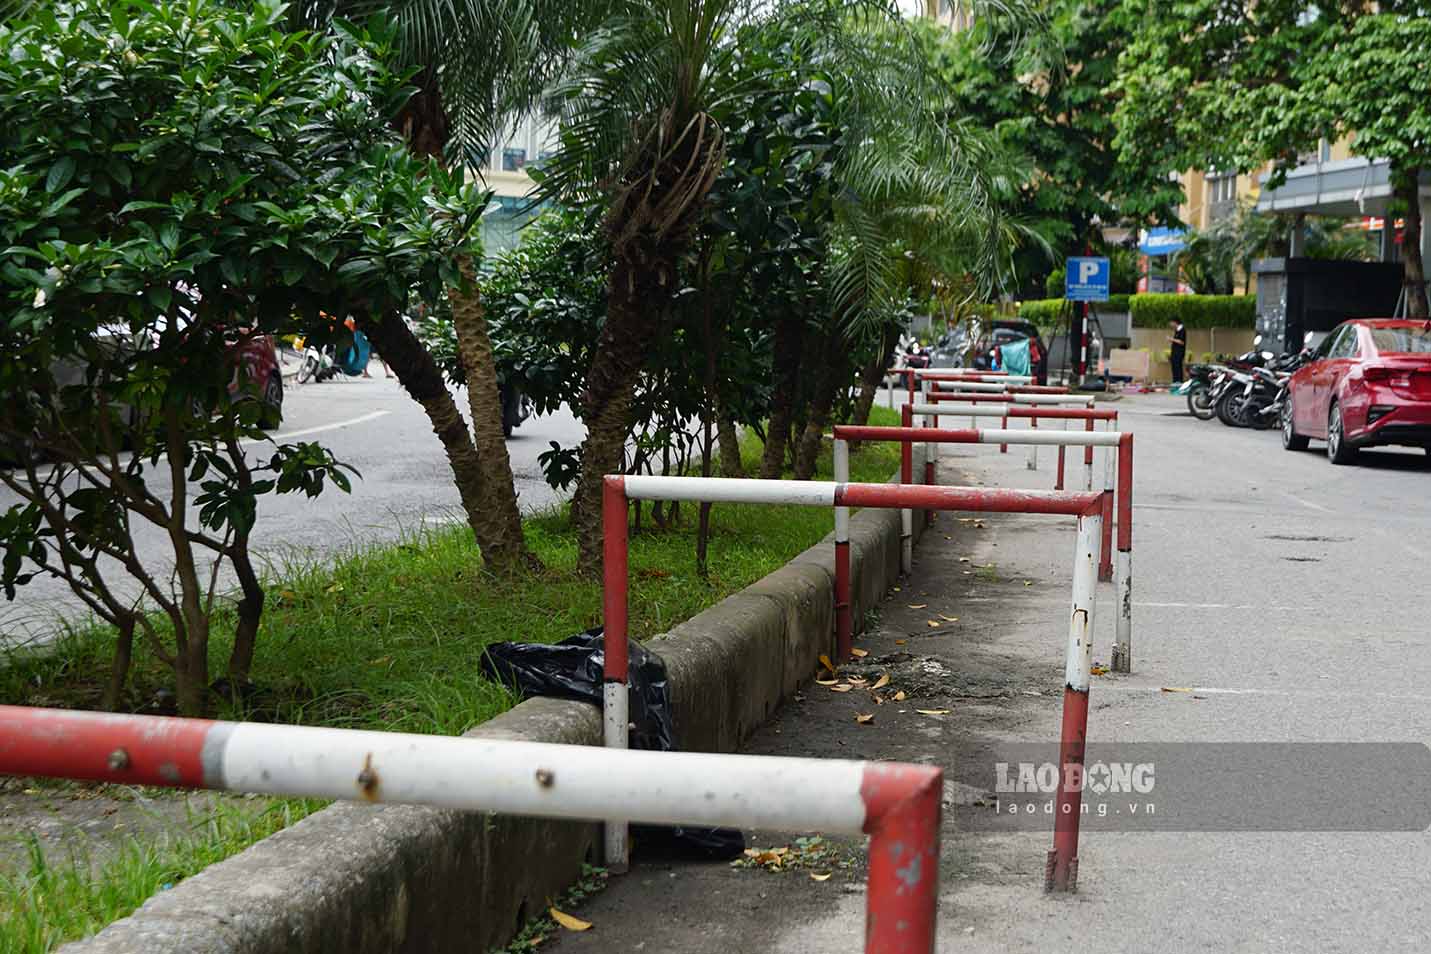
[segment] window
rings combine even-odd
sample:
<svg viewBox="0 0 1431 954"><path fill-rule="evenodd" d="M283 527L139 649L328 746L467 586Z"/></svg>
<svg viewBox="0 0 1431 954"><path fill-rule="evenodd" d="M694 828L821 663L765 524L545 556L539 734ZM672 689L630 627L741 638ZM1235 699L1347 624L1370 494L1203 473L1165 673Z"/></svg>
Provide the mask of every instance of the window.
<svg viewBox="0 0 1431 954"><path fill-rule="evenodd" d="M1337 340L1329 357L1336 358L1355 358L1358 351L1358 344L1357 325L1345 325Z"/></svg>
<svg viewBox="0 0 1431 954"><path fill-rule="evenodd" d="M1379 352L1388 353L1431 353L1431 330L1424 325L1417 327L1373 328L1370 332L1374 344Z"/></svg>
<svg viewBox="0 0 1431 954"><path fill-rule="evenodd" d="M1231 216L1236 211L1237 189L1237 177L1235 173L1214 173L1208 173L1207 181L1208 189L1208 213L1210 222L1215 222Z"/></svg>
<svg viewBox="0 0 1431 954"><path fill-rule="evenodd" d="M526 149L509 147L502 150L502 170L512 172L521 171L526 164Z"/></svg>

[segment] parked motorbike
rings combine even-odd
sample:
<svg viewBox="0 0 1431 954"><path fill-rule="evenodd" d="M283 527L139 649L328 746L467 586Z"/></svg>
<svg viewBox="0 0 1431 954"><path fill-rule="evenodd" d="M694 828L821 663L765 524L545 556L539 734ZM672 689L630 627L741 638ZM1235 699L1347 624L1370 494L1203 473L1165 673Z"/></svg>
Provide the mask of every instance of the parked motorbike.
<svg viewBox="0 0 1431 954"><path fill-rule="evenodd" d="M1215 415L1227 426L1267 429L1278 425L1282 403L1286 398L1286 385L1292 374L1305 361L1308 351L1277 356L1267 351L1255 351L1242 355L1217 375L1211 393ZM1259 335L1253 345L1261 344Z"/></svg>
<svg viewBox="0 0 1431 954"><path fill-rule="evenodd" d="M1215 414L1211 393L1212 384L1216 373L1220 370L1220 366L1209 364L1193 364L1188 367L1188 378L1175 389L1174 393L1186 396L1187 405L1190 413L1201 420L1210 420Z"/></svg>

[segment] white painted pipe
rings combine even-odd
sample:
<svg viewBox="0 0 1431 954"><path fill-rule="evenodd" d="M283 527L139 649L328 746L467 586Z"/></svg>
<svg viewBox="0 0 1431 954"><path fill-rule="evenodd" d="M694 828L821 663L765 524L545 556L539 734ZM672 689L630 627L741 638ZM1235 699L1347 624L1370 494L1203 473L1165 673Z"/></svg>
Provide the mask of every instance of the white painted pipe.
<svg viewBox="0 0 1431 954"><path fill-rule="evenodd" d="M1088 446L1116 448L1123 433L1115 431L1076 431L1064 432L1041 429L1016 430L1015 429L978 429L979 443L1020 444L1047 446Z"/></svg>
<svg viewBox="0 0 1431 954"><path fill-rule="evenodd" d="M750 478L736 478L632 475L623 478L627 499L650 499L710 502L784 504L824 506L834 506L836 482L819 481L769 480Z"/></svg>
<svg viewBox="0 0 1431 954"><path fill-rule="evenodd" d="M956 402L939 402L932 404L915 403L912 407L912 413L918 415L957 417L967 416L971 418L984 417L1005 417L1008 412L1003 402L983 404Z"/></svg>
<svg viewBox="0 0 1431 954"><path fill-rule="evenodd" d="M603 692L603 718L604 742L607 751L627 749L629 734L629 699L627 686L619 682L605 682ZM604 828L604 862L614 873L621 873L629 869L629 831L627 818L606 818Z"/></svg>
<svg viewBox="0 0 1431 954"><path fill-rule="evenodd" d="M1078 517L1072 592L1072 603L1066 660L1065 678L1067 687L1080 692L1087 692L1090 686L1096 585L1101 543L1101 515L1091 514Z"/></svg>
<svg viewBox="0 0 1431 954"><path fill-rule="evenodd" d="M860 834L866 813L859 793L865 765L850 761L656 751L264 724L235 723L221 754L224 788L264 794L413 803L452 809L575 819L601 819L615 808L631 820L645 823L745 827L790 831L819 829Z"/></svg>
<svg viewBox="0 0 1431 954"><path fill-rule="evenodd" d="M912 509L904 508L900 510L901 516L901 569L903 574L908 575L912 570Z"/></svg>
<svg viewBox="0 0 1431 954"><path fill-rule="evenodd" d="M1132 584L1131 551L1117 550L1115 558L1115 578L1117 613L1113 666L1114 672L1131 673Z"/></svg>
<svg viewBox="0 0 1431 954"><path fill-rule="evenodd" d="M1004 384L989 382L956 381L925 379L931 380L937 390L942 392L965 393L1006 393L1013 384Z"/></svg>
<svg viewBox="0 0 1431 954"><path fill-rule="evenodd" d="M1015 404L1048 405L1063 404L1072 405L1081 405L1092 408L1095 402L1093 396L1053 394L1010 394L1010 396Z"/></svg>

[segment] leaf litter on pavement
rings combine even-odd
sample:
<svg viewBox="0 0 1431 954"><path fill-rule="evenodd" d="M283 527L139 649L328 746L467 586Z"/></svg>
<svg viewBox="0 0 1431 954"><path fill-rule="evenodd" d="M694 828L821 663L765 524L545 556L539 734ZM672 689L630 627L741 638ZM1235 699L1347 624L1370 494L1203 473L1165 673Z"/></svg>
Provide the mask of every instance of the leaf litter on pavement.
<svg viewBox="0 0 1431 954"><path fill-rule="evenodd" d="M812 880L825 881L838 869L850 869L854 864L854 859L838 845L831 842L819 835L799 837L789 844L770 848L753 847L745 849L742 856L730 862L732 868L754 869L758 868L777 873L792 870L810 871Z"/></svg>

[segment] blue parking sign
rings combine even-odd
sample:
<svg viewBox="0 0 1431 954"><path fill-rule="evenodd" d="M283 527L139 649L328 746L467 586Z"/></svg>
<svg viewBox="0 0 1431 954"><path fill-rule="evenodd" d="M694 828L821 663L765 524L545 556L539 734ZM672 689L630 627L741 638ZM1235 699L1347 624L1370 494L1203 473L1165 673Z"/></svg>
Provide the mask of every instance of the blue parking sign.
<svg viewBox="0 0 1431 954"><path fill-rule="evenodd" d="M1110 283L1110 263L1107 257L1075 257L1066 259L1065 299L1072 301L1105 301L1109 299Z"/></svg>

